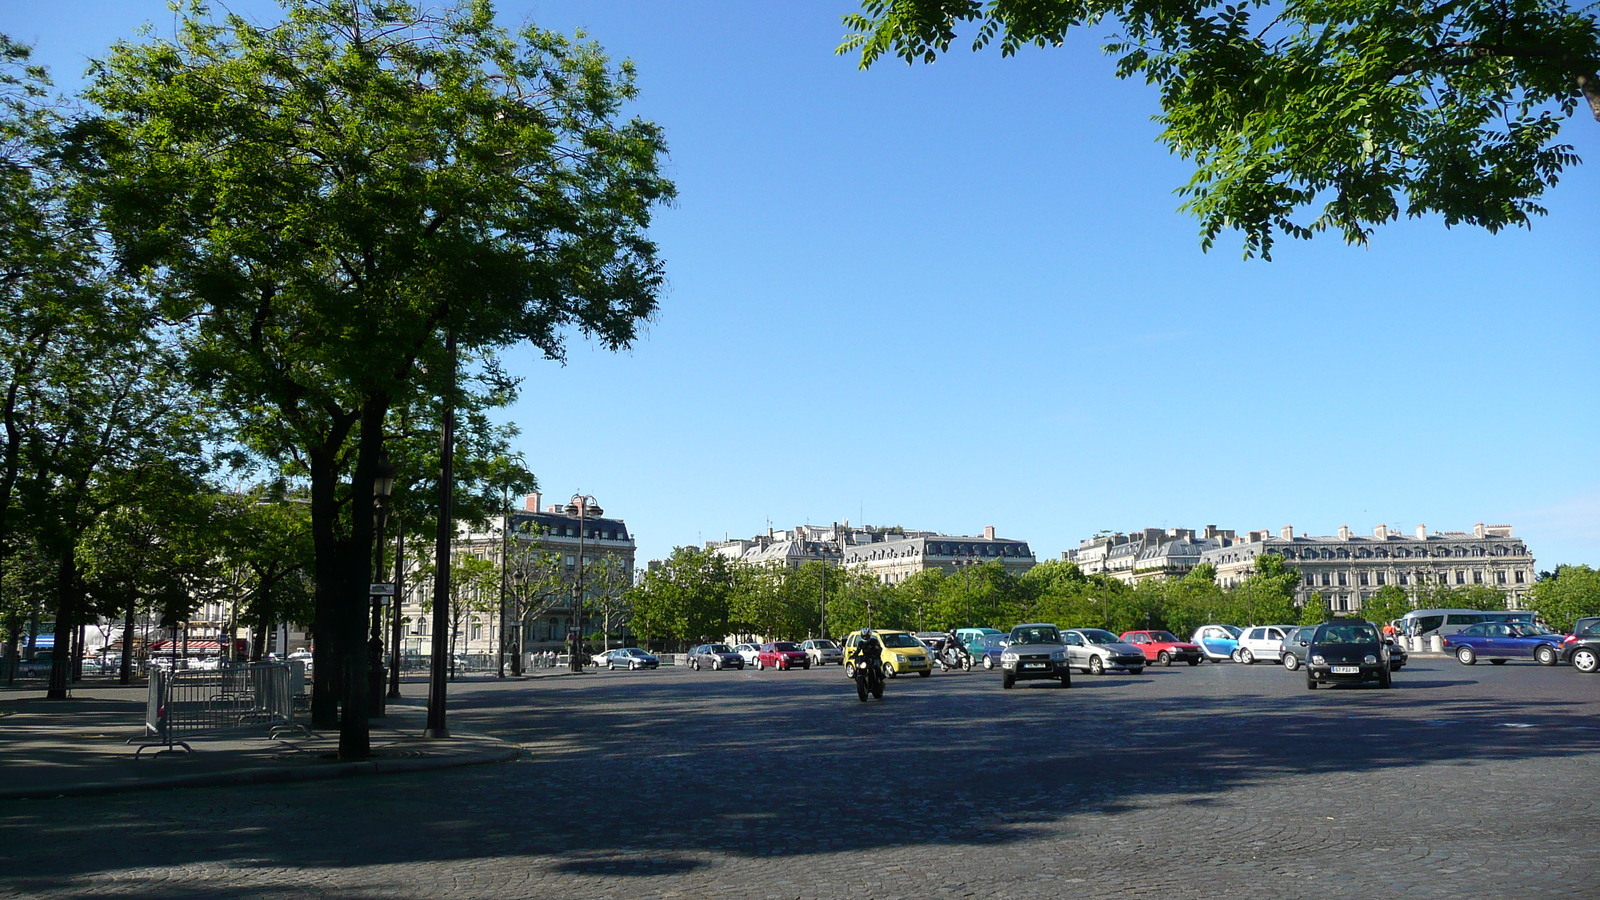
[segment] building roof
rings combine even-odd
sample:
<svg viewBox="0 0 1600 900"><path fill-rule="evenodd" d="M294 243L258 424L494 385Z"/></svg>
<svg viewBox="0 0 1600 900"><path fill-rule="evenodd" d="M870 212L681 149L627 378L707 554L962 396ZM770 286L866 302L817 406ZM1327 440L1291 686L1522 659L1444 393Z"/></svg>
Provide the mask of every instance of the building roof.
<svg viewBox="0 0 1600 900"><path fill-rule="evenodd" d="M512 528L516 530L524 528L530 523L537 526L540 533L552 537L569 537L573 540L577 540L578 519L558 513L519 511L512 514ZM589 518L582 520L589 540L614 540L625 541L631 539L624 521L616 518Z"/></svg>

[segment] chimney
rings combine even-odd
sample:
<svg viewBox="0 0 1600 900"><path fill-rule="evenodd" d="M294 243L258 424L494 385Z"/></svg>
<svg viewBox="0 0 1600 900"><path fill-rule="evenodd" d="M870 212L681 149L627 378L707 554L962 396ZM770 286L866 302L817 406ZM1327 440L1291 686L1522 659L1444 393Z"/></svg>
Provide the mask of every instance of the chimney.
<svg viewBox="0 0 1600 900"><path fill-rule="evenodd" d="M984 527L984 538L987 540L994 540L996 536L996 531L995 526L990 525Z"/></svg>
<svg viewBox="0 0 1600 900"><path fill-rule="evenodd" d="M1417 524L1415 532L1417 539L1426 539L1427 535L1425 524Z"/></svg>
<svg viewBox="0 0 1600 900"><path fill-rule="evenodd" d="M1346 525L1341 525L1338 531L1338 537L1342 540L1349 540L1351 536L1350 529Z"/></svg>
<svg viewBox="0 0 1600 900"><path fill-rule="evenodd" d="M564 514L564 508L557 504L552 504L547 506L545 512L553 514Z"/></svg>
<svg viewBox="0 0 1600 900"><path fill-rule="evenodd" d="M525 505L526 510L530 512L538 512L540 508L540 504L542 497L541 492L534 492L526 496Z"/></svg>
<svg viewBox="0 0 1600 900"><path fill-rule="evenodd" d="M1475 524L1474 529L1474 533L1476 537L1481 538L1485 537L1485 527L1484 523L1480 522Z"/></svg>
<svg viewBox="0 0 1600 900"><path fill-rule="evenodd" d="M1293 540L1294 534L1292 525L1287 525L1282 527L1280 534L1282 539L1286 541L1290 541Z"/></svg>
<svg viewBox="0 0 1600 900"><path fill-rule="evenodd" d="M1374 536L1380 540L1387 540L1388 536L1388 530L1386 524L1380 524L1374 528Z"/></svg>

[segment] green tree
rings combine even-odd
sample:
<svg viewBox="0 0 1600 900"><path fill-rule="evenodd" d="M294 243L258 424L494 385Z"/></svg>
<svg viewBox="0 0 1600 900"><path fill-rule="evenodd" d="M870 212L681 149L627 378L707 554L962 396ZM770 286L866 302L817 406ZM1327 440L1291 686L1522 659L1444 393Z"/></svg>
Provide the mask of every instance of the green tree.
<svg viewBox="0 0 1600 900"><path fill-rule="evenodd" d="M1533 586L1530 607L1539 611L1542 617L1554 627L1568 632L1577 618L1600 615L1600 572L1586 565L1560 565L1551 573L1543 573Z"/></svg>
<svg viewBox="0 0 1600 900"><path fill-rule="evenodd" d="M574 330L611 349L629 346L655 307L662 276L654 245L644 236L654 206L670 199L674 188L657 171L665 147L658 127L638 119L620 121L621 106L636 97L632 66L613 67L598 48L529 26L512 35L497 26L488 0L473 0L439 11L401 0L360 3L285 0L282 23L262 27L235 15L212 21L198 0L181 7L175 39L119 44L92 71L87 97L100 111L76 128L73 157L94 191L123 270L153 279L169 313L185 322L186 371L238 419L237 438L268 460L302 465L309 480L315 565L317 654L313 724L339 727L341 758L368 757L364 643L373 538L373 486L385 449L389 412L430 397L456 403L457 349L487 372L504 348L527 343L557 360ZM338 671L344 695L333 697L326 682Z"/></svg>
<svg viewBox="0 0 1600 900"><path fill-rule="evenodd" d="M999 561L993 560L974 566L967 566L941 580L931 613L931 621L939 628L988 626L1007 629L1017 621L1021 594L1017 577L1008 572Z"/></svg>
<svg viewBox="0 0 1600 900"><path fill-rule="evenodd" d="M1294 600L1301 576L1297 571L1285 567L1282 556L1274 553L1264 553L1255 558L1255 571L1225 596L1231 619L1243 624L1283 624L1297 619Z"/></svg>
<svg viewBox="0 0 1600 900"><path fill-rule="evenodd" d="M1329 229L1351 243L1365 244L1374 226L1397 218L1437 214L1449 225L1471 223L1493 231L1522 224L1543 211L1539 198L1577 158L1571 147L1557 141L1560 126L1583 104L1600 120L1600 33L1592 8L1563 0L1510 4L1488 0L1440 0L1411 4L1350 0L1253 5L1207 0L863 0L861 12L843 17L849 33L838 52L858 52L863 69L885 55L932 63L970 22L975 50L996 42L1004 56L1030 45L1061 46L1075 28L1113 33L1104 49L1116 57L1118 77L1142 77L1160 90L1162 142L1196 165L1183 208L1198 216L1207 249L1224 228L1243 231L1246 254L1270 255L1275 234L1304 238Z"/></svg>
<svg viewBox="0 0 1600 900"><path fill-rule="evenodd" d="M1363 603L1363 612L1370 621L1380 624L1399 619L1412 609L1411 599L1405 590L1393 584L1389 584L1379 588L1374 594Z"/></svg>
<svg viewBox="0 0 1600 900"><path fill-rule="evenodd" d="M1327 599L1319 592L1313 592L1308 600L1301 609L1298 624L1307 626L1320 624L1330 618L1331 612Z"/></svg>
<svg viewBox="0 0 1600 900"><path fill-rule="evenodd" d="M682 643L720 638L730 632L730 612L740 580L737 564L723 556L693 547L678 547L662 564L649 570L629 592L633 630L641 636Z"/></svg>

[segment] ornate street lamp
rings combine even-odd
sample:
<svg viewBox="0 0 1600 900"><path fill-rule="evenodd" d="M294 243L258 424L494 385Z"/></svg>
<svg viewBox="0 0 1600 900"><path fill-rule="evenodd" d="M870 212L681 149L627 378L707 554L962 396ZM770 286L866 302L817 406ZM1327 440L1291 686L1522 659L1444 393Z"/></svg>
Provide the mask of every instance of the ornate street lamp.
<svg viewBox="0 0 1600 900"><path fill-rule="evenodd" d="M582 672L584 552L587 519L603 517L603 510L592 495L575 494L563 510L567 516L578 520L578 548L574 597L574 618L575 628L569 662L570 672Z"/></svg>

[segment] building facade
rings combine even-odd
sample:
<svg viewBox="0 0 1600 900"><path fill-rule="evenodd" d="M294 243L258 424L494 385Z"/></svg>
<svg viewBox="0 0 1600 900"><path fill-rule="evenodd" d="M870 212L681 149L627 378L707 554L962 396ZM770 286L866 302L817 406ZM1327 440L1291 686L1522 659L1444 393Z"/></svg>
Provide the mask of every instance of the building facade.
<svg viewBox="0 0 1600 900"><path fill-rule="evenodd" d="M1411 536L1378 525L1371 536L1355 535L1345 526L1334 536L1295 535L1292 526L1285 526L1275 538L1266 531L1249 532L1245 539L1203 552L1200 560L1216 566L1218 584L1225 588L1236 586L1254 571L1256 557L1266 553L1281 555L1285 565L1303 576L1296 600L1303 603L1319 592L1334 611L1357 611L1378 589L1391 584L1406 589L1443 585L1452 587L1487 586L1505 593L1511 608L1523 605L1535 580L1534 559L1523 541L1515 537L1512 526L1479 524L1470 532L1429 532L1420 524Z"/></svg>
<svg viewBox="0 0 1600 900"><path fill-rule="evenodd" d="M1182 528L1146 528L1138 532L1102 534L1081 542L1077 549L1062 552L1062 560L1074 562L1085 575L1105 575L1129 584L1153 578L1182 577L1200 562L1204 552L1230 545L1235 539L1235 532L1207 525L1202 533Z"/></svg>
<svg viewBox="0 0 1600 900"><path fill-rule="evenodd" d="M964 566L998 561L1010 574L1020 575L1036 565L1036 558L1025 541L996 537L994 526L987 526L982 536L957 536L918 532L884 536L883 540L860 544L847 544L843 549L844 565L870 572L885 584L900 583L918 572L938 568L952 575Z"/></svg>

